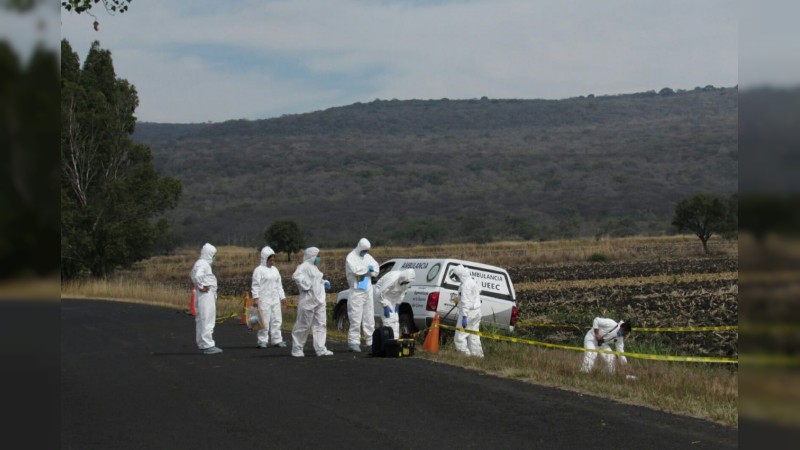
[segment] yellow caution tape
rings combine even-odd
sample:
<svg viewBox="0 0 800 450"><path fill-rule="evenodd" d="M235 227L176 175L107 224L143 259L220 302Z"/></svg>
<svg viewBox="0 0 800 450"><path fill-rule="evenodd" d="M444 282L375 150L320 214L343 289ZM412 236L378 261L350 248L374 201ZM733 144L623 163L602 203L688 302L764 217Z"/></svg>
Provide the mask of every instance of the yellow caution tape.
<svg viewBox="0 0 800 450"><path fill-rule="evenodd" d="M627 358L634 358L651 360L689 362L719 363L730 364L737 364L738 360L733 358L717 357L677 356L673 356L619 352L608 350L592 349L547 343L494 334L484 333L479 331L469 330L458 328L458 330L468 333L491 339L524 344L540 346L548 348L553 348L585 352L586 351L624 356ZM456 330L456 327L440 324L440 328Z"/></svg>
<svg viewBox="0 0 800 450"><path fill-rule="evenodd" d="M516 323L516 326L519 326L523 327L527 326L532 327L555 327L574 328L583 329L584 327L578 325L572 324L563 324L545 323L527 322L523 322L521 321Z"/></svg>
<svg viewBox="0 0 800 450"><path fill-rule="evenodd" d="M216 318L216 323L221 323L229 319L237 317L239 315L236 313L232 313L227 316L220 316Z"/></svg>
<svg viewBox="0 0 800 450"><path fill-rule="evenodd" d="M687 327L636 327L632 328L632 331L643 332L689 332L712 331L734 331L738 330L738 325L732 325L730 326L709 326ZM574 324L560 324L546 323L524 322L517 322L517 326L544 327L558 327L583 329L585 328Z"/></svg>
<svg viewBox="0 0 800 450"><path fill-rule="evenodd" d="M687 332L710 331L738 331L738 325L732 325L730 326L710 326L688 327L667 327L659 328L655 327L651 328L646 328L633 327L631 331L662 332Z"/></svg>

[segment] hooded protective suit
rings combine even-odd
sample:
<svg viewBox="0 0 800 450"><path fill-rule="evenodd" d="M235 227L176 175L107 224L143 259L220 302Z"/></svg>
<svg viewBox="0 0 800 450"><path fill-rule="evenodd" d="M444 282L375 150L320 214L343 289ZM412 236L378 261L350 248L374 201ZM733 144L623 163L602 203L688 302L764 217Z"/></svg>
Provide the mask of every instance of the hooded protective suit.
<svg viewBox="0 0 800 450"><path fill-rule="evenodd" d="M584 348L591 349L611 350L610 344L615 344L615 351L620 352L624 352L624 339L621 333L620 326L623 322L617 322L608 318L596 317L593 321L592 328L586 334L584 340ZM593 351L585 351L581 372L588 373L593 369L598 353ZM606 366L606 370L610 373L615 372L614 358L616 355L611 354L599 353ZM627 364L627 358L623 355L619 355L620 363ZM602 340L602 343L597 340L595 334L596 329Z"/></svg>
<svg viewBox="0 0 800 450"><path fill-rule="evenodd" d="M216 352L216 347L213 338L213 332L216 320L217 279L213 273L211 266L215 260L216 248L209 243L205 243L202 247L199 258L194 265L191 274L191 280L197 291L196 303L197 307L196 324L196 342L200 350Z"/></svg>
<svg viewBox="0 0 800 450"><path fill-rule="evenodd" d="M395 339L400 338L399 319L399 306L402 302L405 294L411 284L415 279L415 271L412 269L406 269L401 271L390 271L379 280L375 287L375 295L379 300L384 309L383 314L383 325L391 327L394 333Z"/></svg>
<svg viewBox="0 0 800 450"><path fill-rule="evenodd" d="M354 351L360 351L360 329L363 330L366 345L371 348L372 342L372 336L375 327L374 322L373 289L371 278L379 275L379 265L373 257L366 252L371 248L371 243L365 238L361 238L357 245L346 257L345 272L349 288L349 292L347 308L350 325L348 336L348 347ZM358 282L364 282L367 287L359 287Z"/></svg>
<svg viewBox="0 0 800 450"><path fill-rule="evenodd" d="M304 253L303 262L298 266L293 275L293 279L298 286L299 296L296 321L292 331L293 344L291 354L296 357L304 356L303 349L307 340L310 327L313 334L313 344L317 356L328 356L334 354L325 347L326 339L326 299L323 275L316 265L315 260L320 250L315 247L308 247Z"/></svg>
<svg viewBox="0 0 800 450"><path fill-rule="evenodd" d="M280 274L276 266L267 266L267 259L276 253L267 245L260 252L260 265L254 269L252 277L251 296L257 303L261 321L263 327L257 333L257 346L264 348L268 346L270 338L273 346L285 346L281 333L282 316L281 309L281 302L285 297Z"/></svg>
<svg viewBox="0 0 800 450"><path fill-rule="evenodd" d="M481 311L482 302L480 296L480 290L476 282L463 265L459 265L454 268L453 272L460 280L457 327L454 338L454 343L457 350L471 356L483 357L484 355L479 336L472 334L463 332L461 328L470 330L479 331L482 314Z"/></svg>

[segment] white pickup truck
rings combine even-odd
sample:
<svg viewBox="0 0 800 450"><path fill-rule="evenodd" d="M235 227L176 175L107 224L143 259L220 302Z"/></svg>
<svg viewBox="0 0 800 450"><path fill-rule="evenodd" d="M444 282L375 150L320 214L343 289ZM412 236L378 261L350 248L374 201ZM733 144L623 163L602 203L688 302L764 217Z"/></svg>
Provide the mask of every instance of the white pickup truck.
<svg viewBox="0 0 800 450"><path fill-rule="evenodd" d="M454 303L460 284L452 275L453 270L458 264L463 264L478 284L481 291L483 324L491 324L499 329L513 331L518 317L515 291L508 272L504 269L498 267L470 261L451 259L412 258L408 259L392 259L381 264L379 276L373 280L373 284L389 271L411 269L415 271L416 279L406 293L399 310L399 317L401 333L412 333L430 326L437 311L443 324L455 325L457 318L457 310ZM333 314L333 319L338 330L346 332L349 326L349 320L347 314L348 289L338 292ZM383 309L376 297L374 303L376 322L381 318Z"/></svg>

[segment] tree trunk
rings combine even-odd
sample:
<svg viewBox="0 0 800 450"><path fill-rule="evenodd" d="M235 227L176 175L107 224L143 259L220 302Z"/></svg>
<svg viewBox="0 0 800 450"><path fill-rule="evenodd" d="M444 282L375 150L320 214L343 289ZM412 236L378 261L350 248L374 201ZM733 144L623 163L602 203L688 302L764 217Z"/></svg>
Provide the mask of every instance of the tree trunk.
<svg viewBox="0 0 800 450"><path fill-rule="evenodd" d="M701 239L703 245L703 249L704 249L706 255L709 255L710 253L707 243L708 239Z"/></svg>

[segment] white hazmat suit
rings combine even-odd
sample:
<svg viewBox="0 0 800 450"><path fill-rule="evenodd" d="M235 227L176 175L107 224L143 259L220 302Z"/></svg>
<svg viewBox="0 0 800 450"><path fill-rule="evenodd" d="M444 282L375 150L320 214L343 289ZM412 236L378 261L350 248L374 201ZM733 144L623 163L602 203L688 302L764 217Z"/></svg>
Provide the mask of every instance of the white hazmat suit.
<svg viewBox="0 0 800 450"><path fill-rule="evenodd" d="M584 348L591 350L597 349L606 350L611 350L610 344L614 343L616 352L624 352L624 340L620 326L624 321L617 322L608 318L595 317L593 321L592 328L586 334L584 340ZM593 369L598 353L593 351L585 351L581 372L588 373ZM602 353L600 355L606 365L606 369L610 374L615 371L614 359L615 355ZM619 355L620 363L627 364L627 358L623 355ZM595 334L595 329L603 341L599 343Z"/></svg>
<svg viewBox="0 0 800 450"><path fill-rule="evenodd" d="M480 340L480 336L474 334L466 333L461 329L479 331L482 315L481 310L482 302L480 296L480 290L477 283L467 270L463 265L459 265L454 268L453 272L459 279L461 284L458 293L458 313L457 326L454 339L454 343L457 350L470 356L483 357L484 355Z"/></svg>
<svg viewBox="0 0 800 450"><path fill-rule="evenodd" d="M334 354L325 347L326 341L326 304L325 285L327 280L323 280L323 274L317 267L319 248L311 247L305 250L302 264L298 266L293 275L293 279L298 286L299 296L296 321L292 331L292 338L293 342L291 355L295 357L304 357L303 349L307 340L310 327L313 334L313 345L317 356L329 356Z"/></svg>
<svg viewBox="0 0 800 450"><path fill-rule="evenodd" d="M202 246L199 258L194 265L191 274L191 280L196 289L197 295L196 301L197 313L195 318L196 326L196 342L200 350L206 354L219 353L223 351L216 347L213 338L213 332L216 321L217 280L211 267L215 259L216 249L213 245L207 243Z"/></svg>
<svg viewBox="0 0 800 450"><path fill-rule="evenodd" d="M273 265L269 265L267 260L276 253L269 246L265 246L260 252L260 265L254 269L252 277L251 296L257 304L261 322L263 326L257 333L257 346L261 348L267 348L271 337L272 346L281 347L286 347L281 334L282 317L281 306L281 300L285 299L285 294L282 285L281 276L277 268Z"/></svg>
<svg viewBox="0 0 800 450"><path fill-rule="evenodd" d="M363 330L367 347L372 347L372 335L375 329L374 318L373 289L371 278L379 275L379 266L377 262L368 252L371 247L370 242L365 238L361 238L357 245L346 257L345 272L349 288L349 294L347 308L350 325L348 335L348 346L351 351L360 352L360 331ZM360 281L362 285L358 286Z"/></svg>
<svg viewBox="0 0 800 450"><path fill-rule="evenodd" d="M402 303L404 296L410 285L415 279L415 272L412 268L399 271L391 271L382 277L376 284L374 294L379 300L383 308L383 326L387 326L392 328L395 340L400 338L399 317L399 305Z"/></svg>

